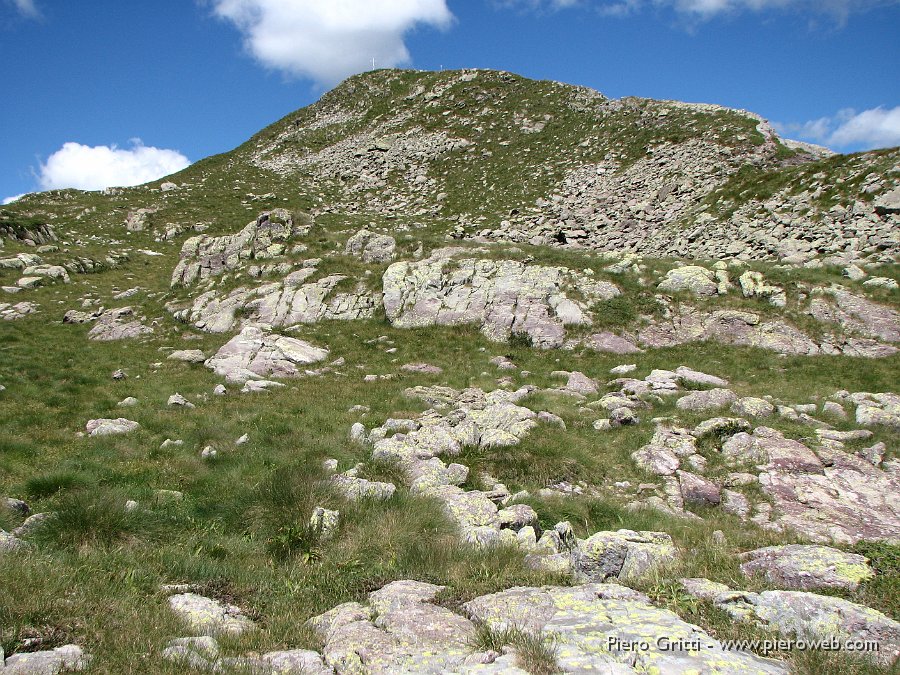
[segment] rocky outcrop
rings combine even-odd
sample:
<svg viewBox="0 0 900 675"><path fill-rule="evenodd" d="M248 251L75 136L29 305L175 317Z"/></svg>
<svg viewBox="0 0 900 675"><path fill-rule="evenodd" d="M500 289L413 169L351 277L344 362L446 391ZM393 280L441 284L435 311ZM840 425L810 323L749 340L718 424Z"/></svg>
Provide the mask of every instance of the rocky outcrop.
<svg viewBox="0 0 900 675"><path fill-rule="evenodd" d="M666 610L654 607L644 595L619 585L589 584L572 587L520 587L476 598L463 606L468 619L436 604L436 597L443 587L415 581L396 581L370 594L366 603L345 603L307 622L323 642L324 662L339 674L368 674L412 671L467 674L486 673L525 674L525 663L521 662L512 644L509 650L480 652L471 647L477 621L498 634L508 630L513 638L516 631L551 643L559 673L601 672L632 673L648 671L673 672L675 668L765 674L787 673L782 663L739 651L725 651L715 639ZM699 642L704 648L688 650L687 645ZM683 646L673 649L659 639ZM648 644L646 649L635 647L637 642Z"/></svg>
<svg viewBox="0 0 900 675"><path fill-rule="evenodd" d="M811 302L809 312L815 319L822 322L839 324L843 329L860 335L890 343L900 343L900 313L889 307L873 302L862 296L853 293L839 286L819 290L820 297L815 297ZM828 295L833 299L833 303L827 300Z"/></svg>
<svg viewBox="0 0 900 675"><path fill-rule="evenodd" d="M456 259L464 249L434 251L429 259L418 262L399 262L390 266L383 277L385 311L390 321L397 327L474 324L490 339L502 341L515 334L524 334L534 347L547 348L562 346L566 327L591 325L590 304L619 295L619 290L609 282L597 281L566 268L529 265L517 261L464 258ZM567 290L574 291L585 300L569 298Z"/></svg>
<svg viewBox="0 0 900 675"><path fill-rule="evenodd" d="M309 283L302 283L315 274L315 270L307 268L290 273L282 281L251 288L241 287L224 295L209 290L193 300L190 307L169 306L176 318L186 321L207 332L219 333L231 330L240 319L253 323L264 323L276 327L313 323L328 320L354 320L371 318L380 305L380 298L359 286L354 290L339 290L348 277L341 275L330 275Z"/></svg>
<svg viewBox="0 0 900 675"><path fill-rule="evenodd" d="M792 529L817 542L854 543L862 539L897 541L900 530L900 508L895 497L900 493L900 476L894 467L877 468L865 459L838 450L828 453L828 461L825 465L811 452L798 443L785 444L777 435L764 440L762 447L769 456L769 463L759 475L759 484L764 494L771 499L777 516L772 522L776 526Z"/></svg>
<svg viewBox="0 0 900 675"><path fill-rule="evenodd" d="M3 218L0 221L0 239L5 238L28 244L29 243L36 245L49 244L57 240L56 234L50 225L38 223L21 224L14 221Z"/></svg>
<svg viewBox="0 0 900 675"><path fill-rule="evenodd" d="M171 287L189 286L243 267L249 260L266 260L285 254L286 245L294 235L294 225L292 215L284 209L276 209L271 212L263 214L234 235L215 237L204 235L188 239L182 247L181 258L172 275Z"/></svg>
<svg viewBox="0 0 900 675"><path fill-rule="evenodd" d="M301 367L322 361L329 355L328 350L297 339L269 333L258 327L248 326L218 350L214 356L207 360L205 365L229 382L244 383L250 380L262 380L267 377L296 377L302 373Z"/></svg>
<svg viewBox="0 0 900 675"><path fill-rule="evenodd" d="M735 310L702 311L686 304L667 308L666 318L652 320L648 325L637 330L633 337L635 343L648 347L659 348L699 341L710 340L738 346L753 346L789 355L799 355L838 354L874 358L889 356L898 351L896 347L879 343L874 339L862 337L835 337L817 343L795 327L779 319L766 321L757 313Z"/></svg>

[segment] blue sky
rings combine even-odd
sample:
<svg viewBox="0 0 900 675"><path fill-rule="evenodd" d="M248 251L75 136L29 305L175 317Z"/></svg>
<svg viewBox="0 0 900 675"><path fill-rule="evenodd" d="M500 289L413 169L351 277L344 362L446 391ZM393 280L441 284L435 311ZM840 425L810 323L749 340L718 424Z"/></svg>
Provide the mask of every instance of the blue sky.
<svg viewBox="0 0 900 675"><path fill-rule="evenodd" d="M715 103L752 110L780 125L786 135L849 151L900 144L900 0L327 0L157 0L150 2L43 0L0 0L0 70L3 98L0 108L0 198L52 187L72 186L95 189L111 184L132 184L155 178L211 154L229 150L266 125L311 102L342 77L371 67L372 56L379 66L403 65L424 69L482 67L590 86L612 97L631 95Z"/></svg>

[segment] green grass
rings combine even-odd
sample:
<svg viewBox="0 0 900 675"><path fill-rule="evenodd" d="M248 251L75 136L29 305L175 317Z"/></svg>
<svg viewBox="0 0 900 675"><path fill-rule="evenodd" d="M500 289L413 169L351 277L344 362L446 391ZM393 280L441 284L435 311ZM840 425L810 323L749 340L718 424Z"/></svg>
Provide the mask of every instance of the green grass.
<svg viewBox="0 0 900 675"><path fill-rule="evenodd" d="M457 611L469 599L515 586L570 583L567 579L527 569L517 549L477 550L461 544L437 503L408 494L398 466L371 460L369 449L350 442L347 431L358 420L371 429L390 417L417 417L427 406L403 393L407 387L428 384L496 389L500 376L542 388L560 386L553 370L579 370L605 384L614 365L636 363L635 377L685 365L729 379L737 395L772 396L783 403L821 402L836 391L892 391L900 379L900 357L869 361L842 357L783 357L764 350L698 343L621 357L581 349L538 351L519 333L507 345L488 342L474 326L404 330L392 327L382 314L366 322L328 322L281 331L329 348L347 363L325 378L302 378L271 394L212 396L219 379L203 366L166 361L170 350L196 348L212 355L230 336L205 334L173 320L165 304L189 299L197 289L169 289L171 273L190 230L166 243L154 239L167 224L207 223L212 236L235 233L267 208L283 207L312 220L305 251L288 259L322 258L318 275L343 274L376 290L385 266L364 265L341 254L348 235L365 226L396 233L401 258L444 245L460 214L492 221L548 195L573 164L599 161L613 148L625 166L639 158L648 144L682 139L714 126L726 145L744 149L761 141L747 119L737 114L674 110L657 119L664 104L637 99L607 105L602 98L575 105L563 85L482 73L474 82L458 82L458 73L389 72L354 77L311 109L300 110L266 129L233 152L208 158L167 179L185 186L168 194L154 191L159 183L102 194L65 190L27 197L0 211L0 225L31 226L49 222L59 235L59 251L41 255L51 265L82 257L103 261L110 251L131 250L124 264L14 297L38 303L40 314L0 326L0 495L26 499L34 511L55 513L33 536L34 552L4 556L0 569L0 644L7 653L77 642L95 656L92 672L188 672L158 658L167 641L186 632L169 611L159 584L191 583L208 595L239 604L265 629L221 642L227 655L320 645L304 621L401 578L446 585L439 602ZM645 589L656 601L720 635L753 635L677 591L678 576L702 576L753 591L765 586L740 574L737 554L760 546L797 541L798 537L759 530L715 509L701 510L702 524L625 506L634 497L609 489L612 482L659 483L636 468L629 455L650 440L653 416L669 416L688 429L706 417L681 413L671 400L640 412L641 425L600 433L591 424L603 415L568 397L538 391L523 404L561 415L567 430L542 424L514 448L466 448L457 460L471 468L468 487L477 488L485 472L514 490L527 490L544 529L568 519L579 536L620 528L669 532L685 555L680 565ZM438 213L393 218L376 212L344 212L345 185L301 171L283 176L254 166L248 158L276 139L287 149L316 152L348 134L370 131L393 114L421 109L421 102L404 100L418 84L448 86L443 98L396 132L420 128L475 140L477 149L494 153L475 162L467 149L447 152L428 167L449 193ZM643 286L637 275L604 273L609 260L589 252L520 245L518 251L462 240L477 258L510 258L592 272L622 288L623 296L594 305L595 324L585 331L635 329L646 315L661 315L653 285ZM896 295L846 281L837 268L795 269L752 263L772 282L785 287L792 302L781 312L733 293L707 306L740 308L776 316L813 331L796 296L807 285L837 282L895 307ZM131 304L155 326L155 334L126 343L89 342L87 326L62 325L64 311L80 307L85 296L108 308ZM868 544L853 548L871 558L878 576L847 597L898 617L896 547ZM329 490L321 464L333 456L343 470L362 462L362 475L401 487L386 503L349 503ZM540 637L492 634L479 632L485 645L512 644L531 673L554 672L553 647ZM719 197L764 196L807 171L802 167L777 174L738 172ZM88 419L123 416L141 423L140 430L126 436L96 439L80 435ZM846 660L794 655L797 672L866 672ZM316 505L341 511L339 530L327 541L307 526ZM538 490L564 480L598 490L597 497L538 498ZM123 224L128 210L157 207L146 232L126 233ZM305 127L317 111L352 113L347 122L317 130ZM809 439L811 428L773 418L765 421L793 439ZM543 133L529 136L518 131L517 116L540 119L552 116ZM442 375L413 375L398 370L406 362L426 362L445 369ZM658 279L678 261L643 259L645 279ZM165 401L176 390L198 405L194 410L170 410ZM713 441L701 444L714 478L722 474ZM35 250L18 240L6 239L2 257ZM0 509L0 527L8 531L22 523L21 516ZM897 432L878 430L871 442L884 441L895 457ZM499 354L516 362L518 370L500 372L489 362ZM114 293L139 285L145 291L128 301L113 301ZM237 275L217 288L223 291L258 283ZM161 502L156 490L181 490L183 501ZM854 158L827 163L837 172L854 170ZM404 190L405 178L398 171L387 177L390 188ZM203 461L199 452L208 445L220 451L215 461ZM368 374L396 374L395 379L364 383ZM17 271L0 271L1 284L15 283ZM134 408L116 407L128 395L140 400ZM895 264L877 270L883 276L900 276ZM183 445L160 449L167 438L183 440ZM110 378L121 367L129 374L123 382ZM359 403L372 409L366 414L348 412ZM712 537L716 529L726 534L725 546ZM234 441L246 432L251 442L237 447ZM138 501L138 510L125 512L126 500ZM637 123L645 125L637 136L625 133Z"/></svg>

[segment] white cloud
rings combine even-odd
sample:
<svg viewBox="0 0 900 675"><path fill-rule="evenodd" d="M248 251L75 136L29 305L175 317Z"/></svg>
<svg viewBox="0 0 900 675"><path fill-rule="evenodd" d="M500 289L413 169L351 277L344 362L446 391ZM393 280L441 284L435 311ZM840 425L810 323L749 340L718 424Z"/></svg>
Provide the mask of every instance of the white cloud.
<svg viewBox="0 0 900 675"><path fill-rule="evenodd" d="M4 198L1 202L0 200L0 205L6 205L11 204L17 201L26 195L28 193L21 193L23 194L15 195L10 197Z"/></svg>
<svg viewBox="0 0 900 675"><path fill-rule="evenodd" d="M306 77L323 84L333 84L349 75L371 69L373 57L378 67L392 67L409 63L410 55L404 42L404 35L419 24L443 28L452 24L453 17L444 0L212 0L214 14L233 23L243 35L246 48L262 64L295 76Z"/></svg>
<svg viewBox="0 0 900 675"><path fill-rule="evenodd" d="M132 139L130 149L123 149L116 146L88 146L73 142L67 142L41 165L37 178L41 189L77 188L84 190L97 190L112 186L121 187L139 185L162 177L183 169L190 165L190 161L178 151L144 146L139 139Z"/></svg>
<svg viewBox="0 0 900 675"><path fill-rule="evenodd" d="M39 18L41 15L34 1L35 0L10 0L17 10L24 16L30 18Z"/></svg>
<svg viewBox="0 0 900 675"><path fill-rule="evenodd" d="M834 117L825 117L800 124L788 124L779 126L783 133L795 135L801 139L823 143L833 148L848 149L870 149L900 146L900 105L891 109L880 107L860 112L850 109L839 111Z"/></svg>
<svg viewBox="0 0 900 675"><path fill-rule="evenodd" d="M660 9L671 9L686 17L697 20L707 20L719 15L744 11L794 10L812 13L833 15L841 21L853 12L862 11L876 7L900 4L900 0L497 0L501 6L537 9L559 9L578 6L591 6L604 15L617 16L627 16L649 7Z"/></svg>

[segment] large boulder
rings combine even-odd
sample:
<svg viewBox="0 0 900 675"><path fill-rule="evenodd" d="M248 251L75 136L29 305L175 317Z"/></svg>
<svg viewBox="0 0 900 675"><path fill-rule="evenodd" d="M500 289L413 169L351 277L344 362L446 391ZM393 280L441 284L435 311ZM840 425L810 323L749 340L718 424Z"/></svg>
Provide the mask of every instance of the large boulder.
<svg viewBox="0 0 900 675"><path fill-rule="evenodd" d="M365 263L385 263L394 260L396 253L396 242L394 238L388 235L379 234L363 229L358 232L347 241L345 253L359 258Z"/></svg>
<svg viewBox="0 0 900 675"><path fill-rule="evenodd" d="M669 534L658 532L637 532L625 529L614 532L608 531L598 532L587 539L579 542L573 563L573 570L576 577L584 581L600 582L611 578L623 580L639 578L673 563L677 558L677 550Z"/></svg>
<svg viewBox="0 0 900 675"><path fill-rule="evenodd" d="M302 373L301 367L321 361L328 357L329 351L302 340L269 333L259 327L247 326L236 336L220 348L216 354L206 361L206 366L230 382L243 383L249 380L259 380L269 377L296 377Z"/></svg>

